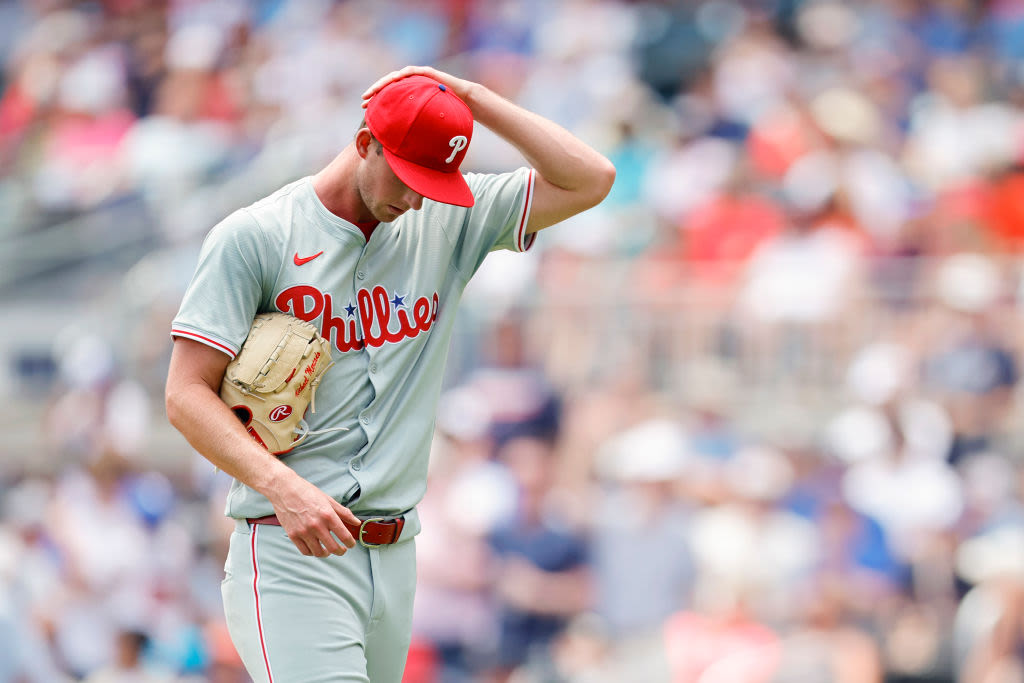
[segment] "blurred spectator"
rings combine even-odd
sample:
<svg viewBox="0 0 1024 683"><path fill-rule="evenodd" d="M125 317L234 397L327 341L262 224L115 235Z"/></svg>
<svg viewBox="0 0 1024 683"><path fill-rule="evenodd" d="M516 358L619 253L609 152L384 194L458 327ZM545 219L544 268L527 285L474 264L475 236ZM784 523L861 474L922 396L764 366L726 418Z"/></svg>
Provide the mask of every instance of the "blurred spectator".
<svg viewBox="0 0 1024 683"><path fill-rule="evenodd" d="M962 680L984 683L1021 680L1024 666L1020 645L1024 630L1024 557L1019 549L1024 546L1024 524L992 531L969 541L962 546L959 561L959 570L975 585L962 602L957 615L957 632L960 658L958 672Z"/></svg>
<svg viewBox="0 0 1024 683"><path fill-rule="evenodd" d="M985 100L986 78L983 61L972 55L938 55L927 67L929 91L922 95L912 110L906 150L906 163L912 174L927 187L938 189L951 188L1012 162L1020 151L1021 113L1008 103Z"/></svg>
<svg viewBox="0 0 1024 683"><path fill-rule="evenodd" d="M722 361L706 361L685 369L682 380L686 383L683 401L690 414L687 426L693 451L698 455L715 460L727 460L741 447L742 437L730 407L740 393L738 374L735 369L727 366Z"/></svg>
<svg viewBox="0 0 1024 683"><path fill-rule="evenodd" d="M738 592L716 596L716 604L708 604L698 611L681 611L665 621L664 636L672 674L671 683L723 683L740 680L751 683L768 683L774 679L781 659L782 650L779 637L773 630L753 616L745 600L748 589L733 585L730 589Z"/></svg>
<svg viewBox="0 0 1024 683"><path fill-rule="evenodd" d="M580 534L565 526L558 514L557 503L551 494L555 486L551 444L539 438L523 436L508 440L499 450L497 458L507 466L518 484L519 498L515 516L492 532L489 540L494 556L493 580L497 606L498 638L493 673L496 680L506 680L520 667L549 667L551 645L572 617L584 611L593 601L589 548Z"/></svg>
<svg viewBox="0 0 1024 683"><path fill-rule="evenodd" d="M32 179L34 198L42 209L58 213L73 213L114 198L123 191L119 157L120 144L137 119L127 106L123 66L118 49L112 44L89 45L83 39L59 80L52 117L41 141L41 157Z"/></svg>
<svg viewBox="0 0 1024 683"><path fill-rule="evenodd" d="M887 416L871 425L878 433L865 435L865 442L879 445L874 453L865 453L859 461L851 463L842 480L842 496L853 509L879 522L882 526L894 552L904 562L917 562L927 550L929 544L945 531L952 529L961 518L964 507L962 485L955 471L943 460L941 452L923 450L912 439L908 440L911 416L904 417L902 423L899 417Z"/></svg>
<svg viewBox="0 0 1024 683"><path fill-rule="evenodd" d="M497 639L496 614L491 577L492 556L487 537L512 517L517 496L516 484L508 470L491 460L493 442L489 434L489 412L471 391L456 388L442 396L426 494L418 509L423 529L417 539L417 587L414 606L414 659L434 674L423 673L424 680L471 681L483 669Z"/></svg>
<svg viewBox="0 0 1024 683"><path fill-rule="evenodd" d="M953 424L954 436L947 458L953 465L974 453L989 449L1003 432L1006 417L1011 405L1013 391L1018 381L1018 360L1002 314L1002 276L995 263L981 255L964 253L950 257L941 264L936 283L945 312L938 324L944 333L932 338L924 353L924 388L932 392L949 412Z"/></svg>
<svg viewBox="0 0 1024 683"><path fill-rule="evenodd" d="M483 355L468 373L461 385L462 389L473 394L488 413L488 430L494 448L500 448L506 441L519 437L533 437L551 441L557 436L560 425L560 397L537 363L532 360L532 351L527 345L525 320L516 312L509 312L492 322L481 344Z"/></svg>
<svg viewBox="0 0 1024 683"><path fill-rule="evenodd" d="M693 265L693 277L710 278L722 283L729 283L735 275L729 269L748 260L762 243L773 238L782 231L786 218L779 206L772 200L749 191L749 179L737 177L719 193L696 205L685 217L680 226L686 257Z"/></svg>
<svg viewBox="0 0 1024 683"><path fill-rule="evenodd" d="M996 681L1021 679L1024 672L1024 658L1020 652L1024 636L1024 511L1024 469L1002 457L992 454L973 457L964 472L973 505L971 510L980 518L956 552L956 572L971 587L959 605L953 630L956 646L956 664L961 680Z"/></svg>
<svg viewBox="0 0 1024 683"><path fill-rule="evenodd" d="M698 511L692 523L692 545L697 571L694 604L698 610L708 606L735 605L742 595L742 604L760 619L785 620L791 617L799 590L812 573L822 552L817 529L807 520L783 508L780 503L789 492L794 480L794 468L784 453L766 446L747 446L720 467L723 487L721 501Z"/></svg>
<svg viewBox="0 0 1024 683"><path fill-rule="evenodd" d="M683 428L669 420L650 419L625 431L608 441L597 456L596 464L601 478L594 506L591 539L596 614L601 617L608 637L625 644L642 642L652 636L670 614L690 606L694 587L695 573L689 538L692 511L678 493L677 482L695 471L695 455Z"/></svg>
<svg viewBox="0 0 1024 683"><path fill-rule="evenodd" d="M764 347L762 353L772 362L768 370L784 376L794 373L805 374L816 357L803 346L832 331L831 323L852 312L852 305L863 284L861 262L863 246L858 236L849 229L844 212L835 210L834 179L823 178L820 170L815 172L818 181L825 184L824 188L800 188L799 193L810 192L813 196L797 196L785 230L760 244L746 263L740 291L737 296L740 319L747 324L752 344ZM823 343L842 352L844 339L827 340Z"/></svg>
<svg viewBox="0 0 1024 683"><path fill-rule="evenodd" d="M132 630L123 630L118 633L115 659L111 664L96 671L83 679L85 683L168 683L174 679L169 674L145 665L144 653L149 639L144 632Z"/></svg>
<svg viewBox="0 0 1024 683"><path fill-rule="evenodd" d="M49 641L53 624L47 611L52 601L62 590L60 557L46 528L46 515L52 493L49 482L38 479L25 479L6 488L3 499L0 529L0 628L9 646L0 649L0 681L15 683L72 680L66 675L64 663L51 652Z"/></svg>
<svg viewBox="0 0 1024 683"><path fill-rule="evenodd" d="M812 597L806 600L813 604L820 598L822 608L837 609L850 615L898 595L907 581L908 566L895 555L885 529L876 519L852 508L840 493L844 469L824 452L811 451L790 456L795 463L796 477L793 487L784 499L785 507L813 522L819 534L820 555L814 578L807 587ZM807 609L813 613L817 606L808 604Z"/></svg>
<svg viewBox="0 0 1024 683"><path fill-rule="evenodd" d="M992 230L995 240L995 247L1000 251L1019 255L1024 247L1024 170L1018 158L1013 166L995 172L989 200L986 224Z"/></svg>
<svg viewBox="0 0 1024 683"><path fill-rule="evenodd" d="M782 643L780 660L773 681L829 681L835 683L881 683L884 679L884 664L881 649L868 627L862 626L865 603L850 600L873 599L869 594L858 595L843 584L843 577L824 577L809 583L797 609L796 626L787 632Z"/></svg>

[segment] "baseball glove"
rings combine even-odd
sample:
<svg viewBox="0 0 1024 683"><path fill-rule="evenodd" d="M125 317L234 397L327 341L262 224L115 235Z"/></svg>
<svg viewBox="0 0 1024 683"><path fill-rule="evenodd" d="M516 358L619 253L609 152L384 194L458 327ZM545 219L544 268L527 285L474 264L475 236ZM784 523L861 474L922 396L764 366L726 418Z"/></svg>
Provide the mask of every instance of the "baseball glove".
<svg viewBox="0 0 1024 683"><path fill-rule="evenodd" d="M273 312L257 314L239 354L228 364L221 387L220 396L244 424L252 437L276 456L287 453L311 433L304 419L307 406L315 413L315 391L324 374L332 363L329 345L312 324L283 313Z"/></svg>

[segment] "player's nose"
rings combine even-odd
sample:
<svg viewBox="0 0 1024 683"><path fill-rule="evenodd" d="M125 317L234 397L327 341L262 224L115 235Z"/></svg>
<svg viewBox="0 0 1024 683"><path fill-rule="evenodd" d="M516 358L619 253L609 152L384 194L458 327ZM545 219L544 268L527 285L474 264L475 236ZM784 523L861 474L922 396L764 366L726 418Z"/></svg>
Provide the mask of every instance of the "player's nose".
<svg viewBox="0 0 1024 683"><path fill-rule="evenodd" d="M406 193L403 195L403 199L410 209L419 210L422 206L424 196L407 187Z"/></svg>

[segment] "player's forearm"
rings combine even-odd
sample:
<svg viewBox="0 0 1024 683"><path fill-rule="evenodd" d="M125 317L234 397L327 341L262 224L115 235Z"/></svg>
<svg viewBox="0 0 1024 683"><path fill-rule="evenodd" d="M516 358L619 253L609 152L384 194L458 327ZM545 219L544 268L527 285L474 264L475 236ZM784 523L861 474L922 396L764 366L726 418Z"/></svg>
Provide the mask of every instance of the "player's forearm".
<svg viewBox="0 0 1024 683"><path fill-rule="evenodd" d="M218 468L255 490L266 495L273 489L276 481L293 474L291 470L254 441L225 403L205 385L194 384L168 390L166 398L167 415L170 422L196 450Z"/></svg>
<svg viewBox="0 0 1024 683"><path fill-rule="evenodd" d="M482 85L472 83L467 90L465 100L473 113L474 119L513 145L545 180L558 187L574 193L585 192L592 196L592 205L599 203L609 191L615 178L615 168L608 159L561 126L513 103Z"/></svg>

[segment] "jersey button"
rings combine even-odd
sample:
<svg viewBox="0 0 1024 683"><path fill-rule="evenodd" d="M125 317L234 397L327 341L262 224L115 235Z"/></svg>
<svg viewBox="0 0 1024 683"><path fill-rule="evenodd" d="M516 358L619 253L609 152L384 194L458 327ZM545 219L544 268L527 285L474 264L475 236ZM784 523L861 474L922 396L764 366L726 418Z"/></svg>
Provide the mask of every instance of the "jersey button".
<svg viewBox="0 0 1024 683"><path fill-rule="evenodd" d="M358 279L365 279L366 275L365 271L361 270L357 271L357 275Z"/></svg>
<svg viewBox="0 0 1024 683"><path fill-rule="evenodd" d="M376 363L372 363L371 365L370 363L369 369L371 373L375 373L378 371L378 367Z"/></svg>
<svg viewBox="0 0 1024 683"><path fill-rule="evenodd" d="M360 417L360 422L364 425L365 425L369 424L370 420L370 418L369 417L364 415L364 416Z"/></svg>
<svg viewBox="0 0 1024 683"><path fill-rule="evenodd" d="M352 469L357 471L360 470L360 465L357 461L356 463L353 463L351 467Z"/></svg>

